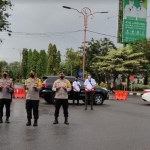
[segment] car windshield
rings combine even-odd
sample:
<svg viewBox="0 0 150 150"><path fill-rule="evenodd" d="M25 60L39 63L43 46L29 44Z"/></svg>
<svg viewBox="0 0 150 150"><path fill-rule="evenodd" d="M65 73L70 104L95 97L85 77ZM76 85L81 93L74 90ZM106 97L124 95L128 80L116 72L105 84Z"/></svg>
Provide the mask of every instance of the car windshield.
<svg viewBox="0 0 150 150"><path fill-rule="evenodd" d="M60 77L54 76L56 77L48 77L46 81L46 82L51 83L55 83L53 82L59 78Z"/></svg>

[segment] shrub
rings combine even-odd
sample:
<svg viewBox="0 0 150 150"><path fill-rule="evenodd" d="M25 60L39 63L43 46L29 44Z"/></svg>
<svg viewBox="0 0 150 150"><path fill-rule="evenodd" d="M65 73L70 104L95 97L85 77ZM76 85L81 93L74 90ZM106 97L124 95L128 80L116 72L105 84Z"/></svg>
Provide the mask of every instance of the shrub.
<svg viewBox="0 0 150 150"><path fill-rule="evenodd" d="M145 89L150 89L150 85L137 84L133 84L132 87L133 91L135 89L137 91L143 91ZM131 89L131 85L130 84L129 89Z"/></svg>

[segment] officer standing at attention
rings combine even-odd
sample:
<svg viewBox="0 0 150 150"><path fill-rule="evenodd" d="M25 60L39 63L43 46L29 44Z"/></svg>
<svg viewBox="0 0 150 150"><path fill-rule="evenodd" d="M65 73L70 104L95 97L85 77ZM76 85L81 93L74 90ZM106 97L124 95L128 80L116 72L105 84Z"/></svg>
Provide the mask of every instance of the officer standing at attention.
<svg viewBox="0 0 150 150"><path fill-rule="evenodd" d="M11 94L13 91L14 90L13 85L10 79L8 79L8 71L4 71L2 74L3 78L1 79L0 80L0 123L3 123L3 118L2 120L3 114L3 108L5 104L6 110L6 119L5 123L11 123L9 122L10 112L11 96Z"/></svg>
<svg viewBox="0 0 150 150"><path fill-rule="evenodd" d="M36 77L36 72L35 70L31 70L30 74L30 78L28 78L25 82L25 90L27 91L26 96L26 105L27 117L28 121L26 125L26 126L30 126L31 124L32 114L32 110L33 108L34 122L33 126L37 126L38 124L37 119L38 121L39 115L39 109L38 111L39 105L39 92L42 86L42 83L40 79Z"/></svg>
<svg viewBox="0 0 150 150"><path fill-rule="evenodd" d="M84 83L85 91L85 110L87 110L88 100L90 100L91 106L91 110L93 110L93 92L96 85L95 79L91 78L91 74L89 72L88 76L88 80L87 78Z"/></svg>
<svg viewBox="0 0 150 150"><path fill-rule="evenodd" d="M61 105L63 106L64 115L65 119L64 124L69 125L68 120L68 91L71 91L71 84L66 78L65 80L65 76L63 72L60 72L59 75L59 79L56 80L53 85L52 90L55 91L55 110L54 117L55 115L55 120L53 124L58 124L58 120L59 112Z"/></svg>
<svg viewBox="0 0 150 150"><path fill-rule="evenodd" d="M77 99L77 105L79 105L79 102L80 90L81 85L79 81L78 82L78 77L76 77L74 82L73 83L72 87L73 85L73 106L74 104L75 99Z"/></svg>

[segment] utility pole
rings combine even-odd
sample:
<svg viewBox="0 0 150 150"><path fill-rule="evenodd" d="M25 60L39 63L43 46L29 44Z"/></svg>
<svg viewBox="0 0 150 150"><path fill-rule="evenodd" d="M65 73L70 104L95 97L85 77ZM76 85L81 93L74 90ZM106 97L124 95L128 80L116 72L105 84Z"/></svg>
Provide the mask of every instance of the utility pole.
<svg viewBox="0 0 150 150"><path fill-rule="evenodd" d="M83 56L82 69L83 73L82 71L82 77L84 80L85 68L85 64L86 50L86 32L87 30L86 31L88 21L88 17L91 16L92 16L96 13L109 13L107 12L96 12L92 13L90 9L91 8L85 7L80 11L74 8L69 7L67 6L63 6L63 8L76 10L77 12L83 15L84 19L84 43Z"/></svg>

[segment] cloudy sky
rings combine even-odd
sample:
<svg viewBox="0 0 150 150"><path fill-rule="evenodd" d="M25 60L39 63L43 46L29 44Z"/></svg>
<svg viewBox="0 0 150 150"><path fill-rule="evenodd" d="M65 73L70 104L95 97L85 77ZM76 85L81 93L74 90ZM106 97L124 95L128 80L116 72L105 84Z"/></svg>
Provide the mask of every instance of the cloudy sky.
<svg viewBox="0 0 150 150"><path fill-rule="evenodd" d="M117 46L122 46L119 44L117 44L117 38L111 37L112 36L117 36L117 32L118 18L117 19L118 11L118 4L119 0L11 0L14 5L13 10L14 11L10 11L11 15L9 19L13 33L11 37L7 36L4 32L0 33L0 38L4 39L2 44L0 44L0 60L5 60L9 62L15 61L19 61L20 57L19 49L26 48L36 49L39 51L44 48L47 51L49 43L56 44L57 48L61 51L63 61L65 53L67 48L72 48L77 51L79 46L80 47L83 41L83 35L84 35L82 30L84 29L83 19L76 11L62 8L62 6L69 6L76 9L80 10L84 7L89 7L92 12L101 11L108 11L108 14L95 14L93 19L89 18L88 23L88 30L108 35L112 35L106 37L110 38ZM87 40L89 40L93 37L95 39L99 39L105 37L104 35L88 32L87 33ZM150 37L150 29L147 32L147 37ZM148 27L150 23L150 17L147 19ZM148 9L147 15L150 16L150 10ZM148 7L150 9L150 4L150 0L149 0Z"/></svg>

